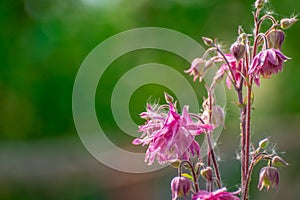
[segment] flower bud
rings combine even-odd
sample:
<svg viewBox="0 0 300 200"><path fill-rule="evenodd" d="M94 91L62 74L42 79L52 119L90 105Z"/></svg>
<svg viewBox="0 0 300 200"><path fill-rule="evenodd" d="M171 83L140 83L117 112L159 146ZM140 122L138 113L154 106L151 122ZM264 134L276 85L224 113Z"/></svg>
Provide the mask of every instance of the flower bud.
<svg viewBox="0 0 300 200"><path fill-rule="evenodd" d="M283 29L287 29L289 28L299 20L295 17L291 17L293 18L287 18L281 19L280 24L281 28Z"/></svg>
<svg viewBox="0 0 300 200"><path fill-rule="evenodd" d="M203 42L208 46L212 46L213 42L213 40L209 38L205 37L202 37Z"/></svg>
<svg viewBox="0 0 300 200"><path fill-rule="evenodd" d="M272 165L277 166L288 166L289 164L280 157L278 156L274 156L272 159Z"/></svg>
<svg viewBox="0 0 300 200"><path fill-rule="evenodd" d="M267 192L271 187L274 188L275 186L278 191L279 177L279 171L274 167L267 166L267 167L262 168L260 171L258 187L259 190L261 190L265 187L267 188Z"/></svg>
<svg viewBox="0 0 300 200"><path fill-rule="evenodd" d="M201 170L201 172L200 172L203 178L209 182L212 182L213 180L213 175L212 168L210 167L206 167L206 168Z"/></svg>
<svg viewBox="0 0 300 200"><path fill-rule="evenodd" d="M232 54L236 59L237 61L241 59L244 55L245 51L246 48L244 44L236 42L234 43L233 43L230 49L230 50Z"/></svg>
<svg viewBox="0 0 300 200"><path fill-rule="evenodd" d="M259 148L262 148L263 149L267 147L269 143L269 139L267 138L264 139L260 141L259 142Z"/></svg>
<svg viewBox="0 0 300 200"><path fill-rule="evenodd" d="M172 199L172 200L176 200L179 197L183 197L187 198L187 196L191 189L191 182L188 178L184 177L174 177L172 181L171 181Z"/></svg>
<svg viewBox="0 0 300 200"><path fill-rule="evenodd" d="M274 29L272 30L271 30L267 36L267 37L269 48L273 48L281 50L281 47L284 40L285 36L284 32L282 30L278 30Z"/></svg>
<svg viewBox="0 0 300 200"><path fill-rule="evenodd" d="M258 9L262 9L265 3L265 0L256 0L255 4L255 8Z"/></svg>
<svg viewBox="0 0 300 200"><path fill-rule="evenodd" d="M165 99L167 103L172 103L174 99L172 96L165 92L164 93Z"/></svg>

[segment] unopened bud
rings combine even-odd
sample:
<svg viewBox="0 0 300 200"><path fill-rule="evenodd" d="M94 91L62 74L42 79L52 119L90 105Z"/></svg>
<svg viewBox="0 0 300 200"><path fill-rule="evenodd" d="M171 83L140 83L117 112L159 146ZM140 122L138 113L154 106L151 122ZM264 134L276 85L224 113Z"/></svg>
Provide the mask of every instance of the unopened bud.
<svg viewBox="0 0 300 200"><path fill-rule="evenodd" d="M259 147L263 149L267 147L269 143L269 139L267 138L264 139L260 141L259 142Z"/></svg>
<svg viewBox="0 0 300 200"><path fill-rule="evenodd" d="M238 33L239 35L243 33L245 33L245 32L240 24L238 27Z"/></svg>
<svg viewBox="0 0 300 200"><path fill-rule="evenodd" d="M255 4L255 8L258 9L262 9L265 3L265 0L256 0Z"/></svg>
<svg viewBox="0 0 300 200"><path fill-rule="evenodd" d="M210 167L206 167L206 168L201 170L201 172L200 172L203 178L209 182L212 182L213 180L213 175L212 168Z"/></svg>
<svg viewBox="0 0 300 200"><path fill-rule="evenodd" d="M284 40L285 36L284 32L282 30L278 30L274 29L272 30L271 30L267 36L267 37L269 48L273 48L281 50L281 47Z"/></svg>
<svg viewBox="0 0 300 200"><path fill-rule="evenodd" d="M212 46L213 42L213 40L209 38L205 37L202 37L203 42L208 46Z"/></svg>
<svg viewBox="0 0 300 200"><path fill-rule="evenodd" d="M265 167L260 170L259 181L258 185L258 189L261 190L265 187L269 190L271 186L271 188L277 187L276 188L278 191L279 177L279 172L276 167L271 167L267 166L269 167Z"/></svg>
<svg viewBox="0 0 300 200"><path fill-rule="evenodd" d="M180 197L184 197L187 198L187 196L191 189L191 182L188 178L184 177L174 177L172 181L171 181L172 199L173 200L175 200Z"/></svg>
<svg viewBox="0 0 300 200"><path fill-rule="evenodd" d="M241 43L240 43L237 42L233 43L230 49L230 50L232 54L236 59L237 61L241 59L244 55L246 49L245 45Z"/></svg>
<svg viewBox="0 0 300 200"><path fill-rule="evenodd" d="M289 28L299 20L295 17L291 17L293 18L287 18L281 19L280 24L281 28L283 29L287 29Z"/></svg>
<svg viewBox="0 0 300 200"><path fill-rule="evenodd" d="M172 96L165 92L164 93L165 99L167 103L172 103L174 99Z"/></svg>
<svg viewBox="0 0 300 200"><path fill-rule="evenodd" d="M289 164L280 157L278 156L274 156L272 159L272 165L275 166L288 166Z"/></svg>

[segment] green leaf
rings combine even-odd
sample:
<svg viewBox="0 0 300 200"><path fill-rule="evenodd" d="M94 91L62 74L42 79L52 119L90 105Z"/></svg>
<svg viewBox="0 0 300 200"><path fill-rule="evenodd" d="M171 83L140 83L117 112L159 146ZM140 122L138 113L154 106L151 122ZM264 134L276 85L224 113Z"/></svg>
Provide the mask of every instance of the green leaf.
<svg viewBox="0 0 300 200"><path fill-rule="evenodd" d="M193 181L193 176L191 176L191 175L186 173L182 173L181 176L185 177L192 181Z"/></svg>

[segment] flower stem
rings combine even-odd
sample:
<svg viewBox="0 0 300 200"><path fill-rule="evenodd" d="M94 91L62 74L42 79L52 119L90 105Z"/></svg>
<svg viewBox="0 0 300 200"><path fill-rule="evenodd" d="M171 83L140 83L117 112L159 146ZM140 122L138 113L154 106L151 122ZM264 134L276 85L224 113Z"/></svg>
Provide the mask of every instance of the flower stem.
<svg viewBox="0 0 300 200"><path fill-rule="evenodd" d="M243 194L248 194L248 190L251 176L254 166L256 165L259 160L265 156L265 153L262 153L255 155L253 158L249 167L249 169L246 180L246 184L244 190L243 189ZM244 195L243 200L247 200L248 195Z"/></svg>
<svg viewBox="0 0 300 200"><path fill-rule="evenodd" d="M246 120L245 113L245 107L243 106L244 107L240 108L240 125L241 143L241 181L242 189L245 187L246 175L245 156L245 118ZM242 88L237 89L238 97L239 104L243 105L244 104L243 99L243 97Z"/></svg>
<svg viewBox="0 0 300 200"><path fill-rule="evenodd" d="M193 166L189 161L185 160L181 162L179 166L178 173L179 171L179 176L181 176L182 168L183 165L186 164L191 168L191 172L192 172L193 179L195 190L195 192L198 192L199 190L197 179L197 177Z"/></svg>
<svg viewBox="0 0 300 200"><path fill-rule="evenodd" d="M237 88L236 80L232 69L230 64L228 60L222 51L219 47L217 47L217 51L220 53L228 67L230 71L231 77L229 76L230 79L235 88Z"/></svg>
<svg viewBox="0 0 300 200"><path fill-rule="evenodd" d="M251 114L252 95L252 77L250 77L249 83L247 86L247 97L246 114L245 133L245 158L244 162L245 170L246 170L244 175L248 176L247 175L249 170L249 166L250 148L250 132ZM247 193L243 193L244 197L245 200L248 198L248 193L247 190L244 191L247 192ZM247 180L244 186L246 189L247 185Z"/></svg>
<svg viewBox="0 0 300 200"><path fill-rule="evenodd" d="M210 133L207 133L208 137L207 138L208 145L210 150L211 156L211 160L212 158L215 173L217 181L216 180L219 190L221 187L221 180L219 171L218 166L215 155L214 151L212 146Z"/></svg>
<svg viewBox="0 0 300 200"><path fill-rule="evenodd" d="M218 166L215 155L213 146L211 140L211 133L209 132L207 132L206 137L207 135L208 151L208 166L210 166L210 160L212 160L214 169L216 175L217 183L219 190L221 187L221 180L219 171ZM209 111L208 122L211 126L212 122L212 118L213 102L212 90L208 89L209 107ZM211 187L210 188L211 190Z"/></svg>

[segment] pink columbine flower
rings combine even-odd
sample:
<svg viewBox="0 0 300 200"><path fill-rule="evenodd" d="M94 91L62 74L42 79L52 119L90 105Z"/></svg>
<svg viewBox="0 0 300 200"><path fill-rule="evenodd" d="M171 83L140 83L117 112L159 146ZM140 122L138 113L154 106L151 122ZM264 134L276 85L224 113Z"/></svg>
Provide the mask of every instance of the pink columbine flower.
<svg viewBox="0 0 300 200"><path fill-rule="evenodd" d="M178 114L176 111L173 103L169 103L167 115L161 108L156 109L148 105L147 112L142 113L140 117L148 119L145 125L140 126L139 132L144 132L140 138L136 138L132 143L136 145L142 144L143 145L149 145L149 146L146 152L145 160L149 165L153 164L155 157L159 164L164 164L169 161L171 162L175 160L189 160L191 156L200 155L200 147L198 143L195 139L195 136L200 134L206 131L212 131L213 126L208 125L202 123L199 115L197 121L192 120L191 115L188 111L188 106L184 106L182 113L182 115ZM162 105L165 107L167 105Z"/></svg>
<svg viewBox="0 0 300 200"><path fill-rule="evenodd" d="M171 182L172 198L172 200L175 200L180 197L184 197L186 200L189 192L190 192L191 188L191 182L188 178L184 177L174 177Z"/></svg>
<svg viewBox="0 0 300 200"><path fill-rule="evenodd" d="M192 200L238 200L240 199L236 196L234 196L240 192L227 192L225 187L221 189L212 192L204 191L206 190L201 190L193 195Z"/></svg>
<svg viewBox="0 0 300 200"><path fill-rule="evenodd" d="M230 65L230 67L232 71L237 84L239 85L240 82L242 77L241 74L243 59L241 59L237 66L237 62L235 58L232 54L225 54L225 56L228 61ZM231 87L231 83L232 75L229 68L227 64L222 64L220 70L226 71L228 72L228 76L226 80L227 87L230 89Z"/></svg>
<svg viewBox="0 0 300 200"><path fill-rule="evenodd" d="M264 50L258 53L254 58L250 66L249 71L248 73L254 77L254 81L258 86L260 85L259 78L261 74L264 78L269 78L272 74L276 74L279 72L277 71L282 71L282 67L283 63L289 59L291 59L287 57L277 49L272 48L270 49Z"/></svg>
<svg viewBox="0 0 300 200"><path fill-rule="evenodd" d="M269 166L262 168L260 171L259 178L258 189L261 190L265 187L267 188L267 192L271 187L274 188L275 186L278 192L279 178L279 171L274 167L270 167Z"/></svg>
<svg viewBox="0 0 300 200"><path fill-rule="evenodd" d="M188 70L184 70L186 71L184 72L194 76L193 82L194 80L194 82L199 78L200 83L201 82L203 74L205 73L203 69L204 65L205 65L205 61L201 58L195 58L192 62L191 66Z"/></svg>

